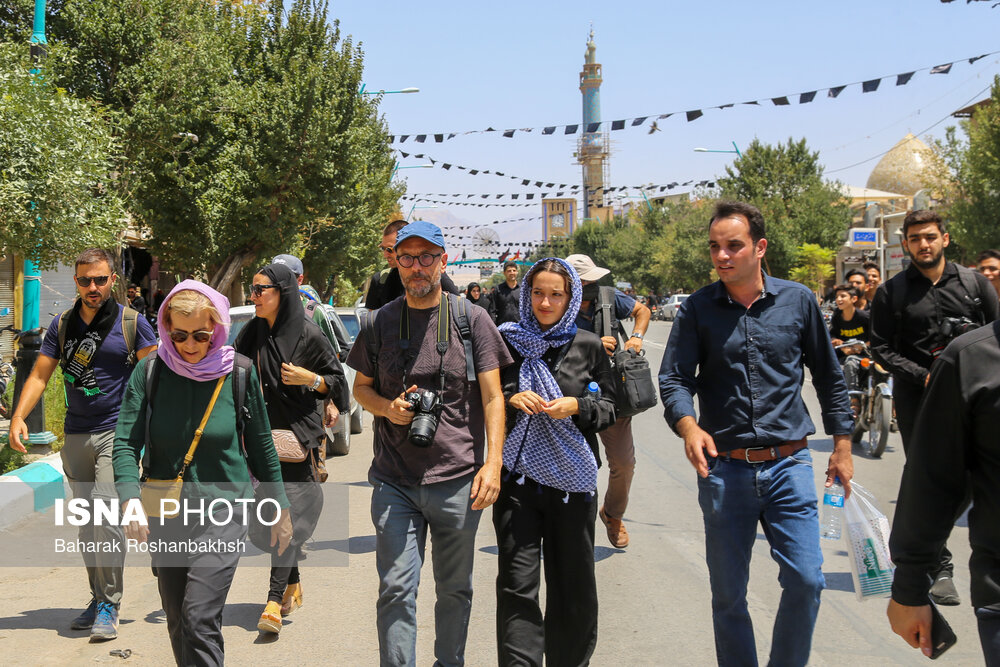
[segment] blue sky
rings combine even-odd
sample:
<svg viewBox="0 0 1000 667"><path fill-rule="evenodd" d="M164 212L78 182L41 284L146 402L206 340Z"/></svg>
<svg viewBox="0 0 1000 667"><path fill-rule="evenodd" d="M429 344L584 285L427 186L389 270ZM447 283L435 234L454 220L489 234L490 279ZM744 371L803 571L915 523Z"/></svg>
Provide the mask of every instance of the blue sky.
<svg viewBox="0 0 1000 667"><path fill-rule="evenodd" d="M602 119L607 121L736 103L730 110L709 110L697 121L686 122L683 113L658 122L662 131L648 135L649 124L612 133L611 186L712 180L735 155L692 152L697 146L726 150L734 140L742 148L755 138L771 144L804 137L832 178L863 187L877 159L908 132L942 137L946 126L957 124L949 113L986 96L994 75L1000 73L1000 55L989 56L970 65L966 58L1000 50L1000 11L986 3L886 0L822 2L601 2L391 2L332 4L329 12L365 51L365 82L369 90L420 87L418 95L385 95L381 108L394 135L561 125L580 122L582 101L577 83L591 21L603 74ZM497 133L460 136L445 142L394 144L407 153L424 153L440 161L557 183L580 183L580 167L573 162L574 136L540 136L537 131L507 139ZM411 193L540 193L507 178L436 168L399 170ZM438 220L444 227L539 215L541 207L443 207L414 211L414 217ZM532 241L540 238L540 220L494 226L506 241ZM826 98L826 88L886 76L876 93L862 93L860 84L848 86L837 99ZM895 86L895 74L955 61L948 75L917 72L906 86ZM788 107L740 105L746 100L760 100L794 94ZM815 102L797 105L798 93L819 89ZM412 157L399 160L403 166L427 163Z"/></svg>

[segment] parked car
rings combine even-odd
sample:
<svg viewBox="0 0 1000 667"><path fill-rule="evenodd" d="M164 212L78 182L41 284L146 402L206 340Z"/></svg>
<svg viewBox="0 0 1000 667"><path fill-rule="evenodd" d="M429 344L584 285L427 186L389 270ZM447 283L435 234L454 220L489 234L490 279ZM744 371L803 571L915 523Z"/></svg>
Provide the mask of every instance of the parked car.
<svg viewBox="0 0 1000 667"><path fill-rule="evenodd" d="M350 415L343 415L332 429L326 429L327 437L327 452L331 455L345 455L349 453L351 435L361 433L363 429L363 409L353 396L352 389L356 372L345 364L343 366L350 395ZM234 307L230 309L231 326L229 340L229 345L233 342L240 331L255 315L255 309L253 305ZM349 335L349 331L332 307L323 306L335 329L339 328L352 343L354 337ZM348 350L342 350L338 342L335 346L335 352L342 363L346 358Z"/></svg>
<svg viewBox="0 0 1000 667"><path fill-rule="evenodd" d="M673 321L681 304L688 298L689 294L675 294L669 298L661 310L662 318L669 321Z"/></svg>

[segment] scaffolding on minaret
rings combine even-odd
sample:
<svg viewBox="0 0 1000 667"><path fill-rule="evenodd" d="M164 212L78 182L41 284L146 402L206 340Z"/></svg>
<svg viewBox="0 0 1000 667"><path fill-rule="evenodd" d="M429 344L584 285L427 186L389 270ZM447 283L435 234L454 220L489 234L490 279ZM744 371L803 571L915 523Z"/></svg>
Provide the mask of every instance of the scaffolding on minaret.
<svg viewBox="0 0 1000 667"><path fill-rule="evenodd" d="M602 66L596 62L596 48L593 29L591 26L583 70L580 74L580 90L582 94L582 133L578 136L576 156L578 163L582 166L583 204L583 219L595 217L596 209L605 209L605 186L610 181L609 172L610 141L608 132L601 131L600 88L602 81ZM596 129L593 133L588 129Z"/></svg>

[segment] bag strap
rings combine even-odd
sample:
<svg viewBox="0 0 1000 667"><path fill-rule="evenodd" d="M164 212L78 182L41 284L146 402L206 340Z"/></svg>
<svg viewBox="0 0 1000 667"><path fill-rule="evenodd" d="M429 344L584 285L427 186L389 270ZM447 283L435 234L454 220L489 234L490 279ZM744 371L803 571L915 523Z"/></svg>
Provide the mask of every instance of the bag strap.
<svg viewBox="0 0 1000 667"><path fill-rule="evenodd" d="M464 346L466 365L466 375L468 383L476 380L472 342L472 337L467 308L467 299L463 297L449 294L449 301L451 301L451 310L454 314L457 327Z"/></svg>
<svg viewBox="0 0 1000 667"><path fill-rule="evenodd" d="M381 346L380 334L377 325L377 316L378 310L372 311L368 310L362 314L360 326L361 331L364 335L366 351L373 371L373 387L378 394L379 392L378 352Z"/></svg>
<svg viewBox="0 0 1000 667"><path fill-rule="evenodd" d="M236 419L237 431L241 439L246 422L250 420L249 410L246 406L246 398L248 389L250 369L252 363L251 359L237 352L234 359L232 388Z"/></svg>
<svg viewBox="0 0 1000 667"><path fill-rule="evenodd" d="M139 313L135 310L126 306L122 312L122 332L128 353L127 362L129 365L134 367L137 362L136 355L137 320Z"/></svg>
<svg viewBox="0 0 1000 667"><path fill-rule="evenodd" d="M620 325L614 310L615 304L615 288L604 286L599 287L598 305L601 315L602 329L601 336L614 336L617 340L619 333Z"/></svg>
<svg viewBox="0 0 1000 667"><path fill-rule="evenodd" d="M203 434L204 429L211 414L226 378L225 375L218 379L212 396L208 406L196 431L188 451L185 456L181 469L178 475L178 479L183 478L184 475L193 458L196 449Z"/></svg>
<svg viewBox="0 0 1000 667"><path fill-rule="evenodd" d="M976 272L962 265L956 264L958 272L959 279L966 293L968 301L974 308L977 324L985 324L985 316L982 306L983 302L978 282L975 277Z"/></svg>
<svg viewBox="0 0 1000 667"><path fill-rule="evenodd" d="M151 454L150 431L151 413L159 377L160 365L158 361L157 350L154 349L145 357L146 361L144 379L144 384L146 400L145 421L145 444L142 456L143 476L143 481L147 478L151 465Z"/></svg>
<svg viewBox="0 0 1000 667"><path fill-rule="evenodd" d="M58 327L59 356L62 358L64 348L67 335L68 325L69 318L73 311L73 307L63 312L60 316Z"/></svg>

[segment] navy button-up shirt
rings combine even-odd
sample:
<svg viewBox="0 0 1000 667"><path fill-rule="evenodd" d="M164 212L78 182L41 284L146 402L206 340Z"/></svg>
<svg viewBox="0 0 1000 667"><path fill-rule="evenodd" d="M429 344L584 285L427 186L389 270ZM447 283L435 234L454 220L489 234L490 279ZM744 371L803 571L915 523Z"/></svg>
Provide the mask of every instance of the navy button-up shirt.
<svg viewBox="0 0 1000 667"><path fill-rule="evenodd" d="M764 295L747 308L732 300L720 280L697 291L682 304L676 316L659 373L659 385L667 422L673 429L683 416L695 416L693 397L698 395L700 412L699 426L712 436L719 452L746 447L763 447L800 439L816 432L801 395L804 378L804 365L809 367L821 406L825 432L829 435L850 434L853 420L846 384L814 295L804 285L764 275Z"/></svg>

